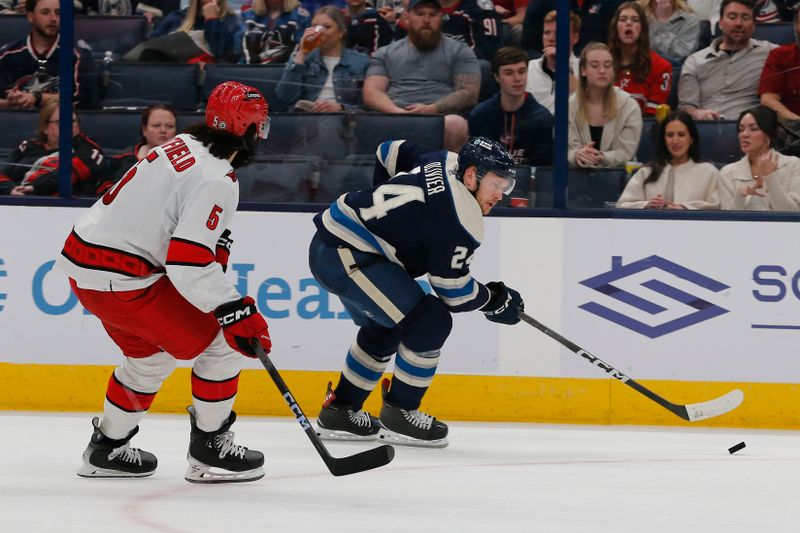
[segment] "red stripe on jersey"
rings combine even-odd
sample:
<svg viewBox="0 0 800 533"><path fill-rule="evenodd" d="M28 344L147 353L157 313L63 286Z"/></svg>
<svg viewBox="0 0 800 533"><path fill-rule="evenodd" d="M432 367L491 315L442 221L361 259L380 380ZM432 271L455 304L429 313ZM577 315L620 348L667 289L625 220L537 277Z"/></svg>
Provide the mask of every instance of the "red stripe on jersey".
<svg viewBox="0 0 800 533"><path fill-rule="evenodd" d="M199 400L209 402L218 402L227 400L235 396L238 390L239 373L232 378L220 381L214 381L205 379L198 376L192 371L191 382L193 397Z"/></svg>
<svg viewBox="0 0 800 533"><path fill-rule="evenodd" d="M143 258L132 254L111 248L88 243L82 239L73 231L67 239L61 253L65 257L75 264L82 267L92 269L118 273L133 277L145 277L156 272L163 272L163 268L156 267Z"/></svg>
<svg viewBox="0 0 800 533"><path fill-rule="evenodd" d="M156 393L145 393L133 390L120 382L113 372L109 381L106 395L106 399L111 403L120 409L127 412L138 412L147 411L150 407L155 397Z"/></svg>
<svg viewBox="0 0 800 533"><path fill-rule="evenodd" d="M196 266L204 267L215 261L215 256L213 251L200 244L173 237L170 242L166 259L167 264L177 265Z"/></svg>
<svg viewBox="0 0 800 533"><path fill-rule="evenodd" d="M159 154L154 150L151 151L151 152L147 154L146 159L148 162L152 162L158 158Z"/></svg>
<svg viewBox="0 0 800 533"><path fill-rule="evenodd" d="M91 172L87 165L77 156L72 158L72 165L73 171L78 181L83 181L91 177Z"/></svg>

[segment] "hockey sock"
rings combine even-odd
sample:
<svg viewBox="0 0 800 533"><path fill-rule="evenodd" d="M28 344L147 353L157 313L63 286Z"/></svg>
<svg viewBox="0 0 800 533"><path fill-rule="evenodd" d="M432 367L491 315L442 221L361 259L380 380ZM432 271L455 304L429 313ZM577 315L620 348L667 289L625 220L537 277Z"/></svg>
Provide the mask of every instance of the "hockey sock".
<svg viewBox="0 0 800 533"><path fill-rule="evenodd" d="M336 398L333 402L338 405L349 405L355 410L359 410L380 379L393 354L397 350L400 332L399 328L385 328L378 326L365 326L360 329L356 340L349 350L339 383L335 390Z"/></svg>

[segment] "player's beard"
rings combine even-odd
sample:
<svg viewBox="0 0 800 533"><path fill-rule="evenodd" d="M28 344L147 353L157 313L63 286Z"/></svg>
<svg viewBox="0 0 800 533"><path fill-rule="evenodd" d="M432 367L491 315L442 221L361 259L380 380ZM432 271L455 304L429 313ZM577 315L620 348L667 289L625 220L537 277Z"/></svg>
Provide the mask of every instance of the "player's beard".
<svg viewBox="0 0 800 533"><path fill-rule="evenodd" d="M421 52L430 52L438 47L442 39L442 32L430 29L426 31L409 28L408 36L411 44Z"/></svg>

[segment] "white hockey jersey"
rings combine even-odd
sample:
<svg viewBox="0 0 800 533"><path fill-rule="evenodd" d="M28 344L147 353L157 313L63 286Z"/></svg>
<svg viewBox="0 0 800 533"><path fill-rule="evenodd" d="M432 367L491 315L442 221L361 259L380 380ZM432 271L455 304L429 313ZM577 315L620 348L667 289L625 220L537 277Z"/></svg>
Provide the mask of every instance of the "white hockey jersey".
<svg viewBox="0 0 800 533"><path fill-rule="evenodd" d="M241 297L224 274L220 264L215 261L215 247L222 232L229 226L238 205L239 187L235 173L228 162L212 156L205 146L189 135L181 134L171 141L153 150L139 162L77 221L55 265L83 288L104 291L122 291L140 289L150 285L166 274L183 297L203 312L210 312L220 305Z"/></svg>

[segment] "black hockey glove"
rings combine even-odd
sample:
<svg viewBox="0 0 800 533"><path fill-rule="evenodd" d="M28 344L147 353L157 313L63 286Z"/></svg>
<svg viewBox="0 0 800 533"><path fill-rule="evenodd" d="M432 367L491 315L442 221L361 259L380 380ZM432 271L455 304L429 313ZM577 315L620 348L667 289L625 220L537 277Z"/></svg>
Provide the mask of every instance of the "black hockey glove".
<svg viewBox="0 0 800 533"><path fill-rule="evenodd" d="M517 323L521 320L518 315L519 311L524 311L524 303L519 293L512 289L505 286L503 282L490 282L485 285L490 291L491 296L489 301L481 310L485 315L487 319L494 322L512 325Z"/></svg>
<svg viewBox="0 0 800 533"><path fill-rule="evenodd" d="M215 251L215 259L222 267L223 272L226 272L228 264L231 248L233 241L231 237L231 232L229 229L225 229L218 240Z"/></svg>

